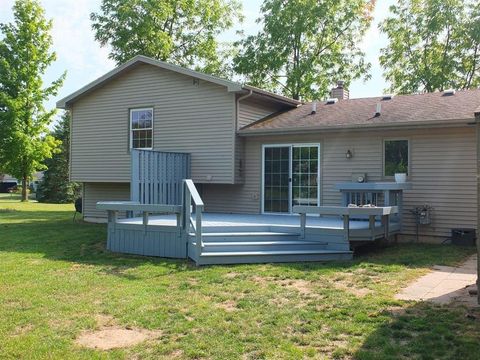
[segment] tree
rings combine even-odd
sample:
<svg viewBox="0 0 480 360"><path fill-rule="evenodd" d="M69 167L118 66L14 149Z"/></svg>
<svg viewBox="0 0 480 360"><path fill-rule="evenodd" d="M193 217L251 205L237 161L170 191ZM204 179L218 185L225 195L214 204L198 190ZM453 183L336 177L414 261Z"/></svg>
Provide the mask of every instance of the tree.
<svg viewBox="0 0 480 360"><path fill-rule="evenodd" d="M209 73L217 73L222 72L222 65L219 59L218 44L216 37L219 33L231 27L236 18L241 18L241 6L237 0L103 0L100 12L91 14L95 36L102 46L109 44L111 48L109 57L119 64L124 62L137 55L143 55L182 66L187 67L195 67Z"/></svg>
<svg viewBox="0 0 480 360"><path fill-rule="evenodd" d="M71 118L69 112L65 112L60 121L56 125L52 133L53 138L62 141L59 147L59 151L54 154L52 158L46 160L45 164L47 169L37 191L37 200L41 202L54 203L70 203L75 200L79 193L79 184L69 181L70 137L70 126Z"/></svg>
<svg viewBox="0 0 480 360"><path fill-rule="evenodd" d="M50 50L52 39L49 33L52 23L45 19L43 10L37 0L17 0L13 6L14 18L14 23L0 24L0 30L4 36L0 41L0 168L5 172L22 180L22 201L27 201L27 189L28 181L34 172L44 168L43 162L47 158L51 157L58 142L51 136L46 134L56 110L46 111L42 103L51 96L57 94L58 88L62 85L65 74L48 86L43 88L42 76L50 64L56 60L56 54Z"/></svg>
<svg viewBox="0 0 480 360"><path fill-rule="evenodd" d="M371 14L375 4L375 0L353 0L349 1L329 0L265 0L261 8L262 17L256 21L263 24L263 28L258 34L247 37L235 44L242 48L234 59L234 69L240 74L244 75L249 83L297 99L303 98L315 99L326 95L335 80L344 80L347 86L352 80L367 75L370 65L365 62L363 53L358 46L372 19Z"/></svg>
<svg viewBox="0 0 480 360"><path fill-rule="evenodd" d="M387 46L381 50L380 62L384 69L384 77L391 83L390 91L397 93L408 93L442 91L448 88L465 89L480 86L480 3L466 0L399 0L397 4L390 7L391 15L379 25L381 30L387 35L389 42Z"/></svg>

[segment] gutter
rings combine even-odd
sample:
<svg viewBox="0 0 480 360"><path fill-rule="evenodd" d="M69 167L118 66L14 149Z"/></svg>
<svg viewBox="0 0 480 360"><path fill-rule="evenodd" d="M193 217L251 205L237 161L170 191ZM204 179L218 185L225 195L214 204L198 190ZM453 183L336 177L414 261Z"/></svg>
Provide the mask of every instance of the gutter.
<svg viewBox="0 0 480 360"><path fill-rule="evenodd" d="M435 121L409 122L386 124L366 124L350 125L328 126L316 126L289 128L266 129L250 130L240 130L237 132L239 136L247 137L273 135L285 135L308 134L314 132L365 131L395 130L396 129L402 130L406 129L447 127L470 126L476 123L469 119L447 120Z"/></svg>

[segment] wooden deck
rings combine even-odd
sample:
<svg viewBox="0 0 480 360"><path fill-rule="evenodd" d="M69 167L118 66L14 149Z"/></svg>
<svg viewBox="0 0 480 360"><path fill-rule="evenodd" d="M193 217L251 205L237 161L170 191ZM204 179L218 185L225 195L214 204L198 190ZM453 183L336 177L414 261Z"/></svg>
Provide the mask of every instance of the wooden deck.
<svg viewBox="0 0 480 360"><path fill-rule="evenodd" d="M308 206L294 206L293 211L296 215L224 214L203 212L204 204L191 180L185 179L182 185L182 205L150 204L142 204L138 202L99 202L96 208L108 211L108 234L107 247L110 251L143 255L177 258L191 258L197 265L216 264L281 262L347 260L352 258L352 243L367 242L389 237L400 231L400 223L395 221L398 210L398 206L350 206L344 207ZM142 213L142 217L119 219L117 213L121 211L136 214Z"/></svg>

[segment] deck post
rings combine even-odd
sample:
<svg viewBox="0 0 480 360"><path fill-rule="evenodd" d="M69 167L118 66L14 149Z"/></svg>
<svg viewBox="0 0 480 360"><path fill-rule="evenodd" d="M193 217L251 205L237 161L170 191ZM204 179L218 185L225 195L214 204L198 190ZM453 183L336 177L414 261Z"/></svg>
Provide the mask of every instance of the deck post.
<svg viewBox="0 0 480 360"><path fill-rule="evenodd" d="M306 223L306 213L302 213L304 212L300 213L300 237L301 239L305 239Z"/></svg>
<svg viewBox="0 0 480 360"><path fill-rule="evenodd" d="M369 227L371 234L372 240L375 240L375 228L376 216L374 215L370 215L369 218Z"/></svg>
<svg viewBox="0 0 480 360"><path fill-rule="evenodd" d="M199 258L202 252L202 218L203 206L197 205L195 209L196 224L195 228L196 236L196 241L197 255L196 253L197 258Z"/></svg>
<svg viewBox="0 0 480 360"><path fill-rule="evenodd" d="M185 184L185 192L184 215L185 229L187 232L188 233L189 232L191 213L191 194L187 186Z"/></svg>
<svg viewBox="0 0 480 360"><path fill-rule="evenodd" d="M109 226L112 230L113 232L115 229L115 225L117 221L118 215L117 216L117 211L111 210L110 210L106 213L108 213L108 222Z"/></svg>
<svg viewBox="0 0 480 360"><path fill-rule="evenodd" d="M348 214L344 214L346 215L343 215L343 224L345 240L348 241L349 241L349 234L350 230L349 226L350 218Z"/></svg>
<svg viewBox="0 0 480 360"><path fill-rule="evenodd" d="M389 235L389 230L390 216L386 215L382 215L381 220L382 225L384 229L384 235L385 239L388 239Z"/></svg>

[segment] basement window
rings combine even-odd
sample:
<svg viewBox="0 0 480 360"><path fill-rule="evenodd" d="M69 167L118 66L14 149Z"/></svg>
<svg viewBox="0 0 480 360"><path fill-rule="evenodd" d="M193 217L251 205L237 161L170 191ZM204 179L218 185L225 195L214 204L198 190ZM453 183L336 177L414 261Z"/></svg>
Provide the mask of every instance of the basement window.
<svg viewBox="0 0 480 360"><path fill-rule="evenodd" d="M153 149L153 108L144 108L142 109L131 109L130 112L130 148L139 149Z"/></svg>
<svg viewBox="0 0 480 360"><path fill-rule="evenodd" d="M393 176L397 173L409 173L409 141L404 139L400 140L384 140L384 176Z"/></svg>

